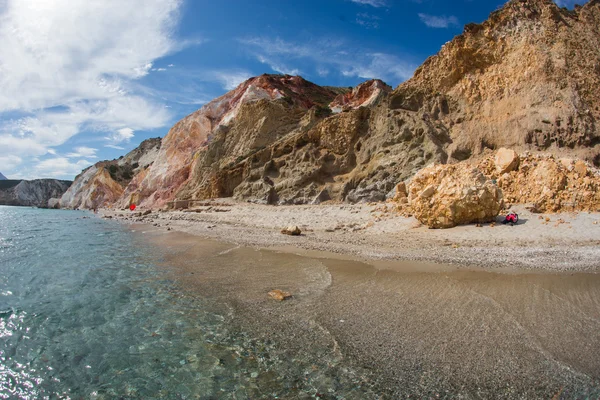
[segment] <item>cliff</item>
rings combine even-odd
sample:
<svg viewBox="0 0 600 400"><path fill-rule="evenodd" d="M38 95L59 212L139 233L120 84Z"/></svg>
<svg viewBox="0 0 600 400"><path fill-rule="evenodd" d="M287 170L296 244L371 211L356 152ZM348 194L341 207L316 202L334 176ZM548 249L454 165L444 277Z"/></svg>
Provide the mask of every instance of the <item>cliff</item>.
<svg viewBox="0 0 600 400"><path fill-rule="evenodd" d="M118 201L123 194L125 188L133 179L147 170L154 161L161 145L161 138L154 138L143 141L137 148L117 160L99 162L83 171L77 177L69 189L61 197L57 207L75 209L81 208L90 209L109 206Z"/></svg>
<svg viewBox="0 0 600 400"><path fill-rule="evenodd" d="M7 180L7 179L1 172L0 175L0 180Z"/></svg>
<svg viewBox="0 0 600 400"><path fill-rule="evenodd" d="M130 170L134 176L123 179L93 171L78 177L64 203L72 207L95 205L128 206L132 201L144 207L162 207L176 200L194 200L232 196L237 199L270 204L318 203L329 200L354 202L383 200L391 195L397 183L408 179L428 164L483 159L497 148L506 147L519 151L546 152L561 157L581 158L595 165L600 164L600 129L596 122L600 114L600 0L592 0L572 11L559 8L550 0L511 0L481 25L472 24L417 69L413 78L393 90L380 80L368 81L351 90L318 86L297 76L281 75L264 75L247 80L232 91L210 102L172 127L148 168Z"/></svg>
<svg viewBox="0 0 600 400"><path fill-rule="evenodd" d="M58 198L62 196L72 183L71 181L58 180L52 179L40 179L27 181L4 180L0 188L0 205L27 206L48 207L49 200L53 198Z"/></svg>
<svg viewBox="0 0 600 400"><path fill-rule="evenodd" d="M390 108L406 113L418 112L447 131L450 139L447 149L450 160L462 160L502 146L522 150L540 150L583 158L600 164L600 127L596 124L600 114L600 93L596 89L600 83L600 1L594 0L572 11L560 8L551 0L513 0L494 13L482 25L470 24L465 27L464 33L445 45L438 54L430 58L416 70L413 78L398 87L391 96Z"/></svg>

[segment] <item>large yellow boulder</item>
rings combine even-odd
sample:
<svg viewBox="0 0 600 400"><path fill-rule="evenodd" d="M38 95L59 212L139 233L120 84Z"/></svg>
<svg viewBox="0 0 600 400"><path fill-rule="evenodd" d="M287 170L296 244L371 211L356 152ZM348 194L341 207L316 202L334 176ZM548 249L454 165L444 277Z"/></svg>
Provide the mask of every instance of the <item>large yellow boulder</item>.
<svg viewBox="0 0 600 400"><path fill-rule="evenodd" d="M434 165L424 168L415 175L409 187L409 201L414 216L423 224L431 228L450 228L458 225L476 222L480 223L494 221L503 206L503 198L502 191L477 168L464 164L454 164L452 165Z"/></svg>

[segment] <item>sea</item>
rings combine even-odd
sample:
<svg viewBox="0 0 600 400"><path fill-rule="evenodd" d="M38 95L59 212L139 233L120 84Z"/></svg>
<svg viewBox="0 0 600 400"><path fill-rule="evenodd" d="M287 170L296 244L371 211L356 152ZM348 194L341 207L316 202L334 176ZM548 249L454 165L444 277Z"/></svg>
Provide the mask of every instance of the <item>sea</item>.
<svg viewBox="0 0 600 400"><path fill-rule="evenodd" d="M332 364L336 361L316 346L314 351L304 351L302 361L287 353L278 354L274 343L267 338L252 336L239 321L231 304L210 290L196 290L181 279L183 259L176 267L168 263L169 248L160 246L143 227L137 227L99 218L90 212L0 206L0 399L222 399L271 398L364 398L370 390L361 386L361 378L342 365L326 374L315 371L315 365ZM197 260L187 260L200 270Z"/></svg>
<svg viewBox="0 0 600 400"><path fill-rule="evenodd" d="M231 231L232 242L215 241L159 227L101 218L91 212L0 206L0 399L384 399L407 398L600 398L600 273L506 272L393 262L368 262L332 254L308 254L296 249L264 249L235 245L236 227L221 227ZM280 303L266 295L274 288L292 292L292 299Z"/></svg>

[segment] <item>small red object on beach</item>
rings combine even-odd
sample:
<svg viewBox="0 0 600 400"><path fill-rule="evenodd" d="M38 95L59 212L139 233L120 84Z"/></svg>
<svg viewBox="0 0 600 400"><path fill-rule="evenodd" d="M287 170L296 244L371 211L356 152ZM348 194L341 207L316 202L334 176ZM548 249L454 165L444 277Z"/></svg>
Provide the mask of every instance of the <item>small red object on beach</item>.
<svg viewBox="0 0 600 400"><path fill-rule="evenodd" d="M130 208L131 211L134 211L136 209L136 205L135 204L131 204L129 208Z"/></svg>

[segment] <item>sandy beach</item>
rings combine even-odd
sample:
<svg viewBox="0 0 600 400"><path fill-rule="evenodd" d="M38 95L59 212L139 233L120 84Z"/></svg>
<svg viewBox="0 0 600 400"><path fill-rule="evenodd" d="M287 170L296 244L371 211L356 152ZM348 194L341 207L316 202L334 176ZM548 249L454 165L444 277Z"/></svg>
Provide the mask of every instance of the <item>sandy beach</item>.
<svg viewBox="0 0 600 400"><path fill-rule="evenodd" d="M137 223L147 223L166 230L179 231L245 246L286 250L290 252L324 251L363 260L404 260L430 262L449 265L500 269L509 271L513 269L541 269L553 271L597 271L600 267L600 213L533 214L523 206L515 206L510 210L519 213L519 223L514 226L500 224L502 217L498 216L496 224L472 224L444 230L433 230L421 225L415 218L398 215L393 203L321 205L317 206L269 206L235 202L228 199L215 199L193 209L180 211L156 212L141 216L144 210L128 211L103 210L101 215ZM280 230L291 225L296 225L302 229L302 236L282 235Z"/></svg>
<svg viewBox="0 0 600 400"><path fill-rule="evenodd" d="M320 398L334 398L342 390L351 398L596 398L600 393L600 354L600 274L543 270L539 269L595 269L594 215L579 215L553 229L531 217L521 226L468 227L443 232L409 227L415 221L399 219L404 223L394 230L394 218L385 219L371 232L340 229L328 233L332 221L324 221L315 208L293 207L315 227L304 236L286 237L268 225L285 223L284 208L253 206L227 207L221 202L212 209L232 211L151 213L147 221L160 226L132 225L133 230L165 252L165 270L188 292L218 300L227 311L237 339L242 338L247 354L267 372L259 375L253 387L256 397L274 396L273 375L280 374L298 378L297 386L285 389L289 398L302 398L307 391ZM368 223L372 206L331 206L346 223ZM499 255L522 240L528 245L516 246L516 253L534 258L531 262L502 267ZM274 287L293 293L293 299L277 303L266 295ZM537 241L518 231L522 227L531 233L546 227L548 234ZM256 208L271 214L256 218L245 212ZM445 246L444 234L460 247ZM483 251L477 262L461 262ZM578 260L575 268L566 265L569 258ZM559 239L566 229L577 234ZM391 260L417 258L423 262ZM466 248L467 255L453 255ZM468 246L469 240L476 240L476 245ZM581 226L592 225L585 233ZM503 244L489 248L497 240Z"/></svg>

